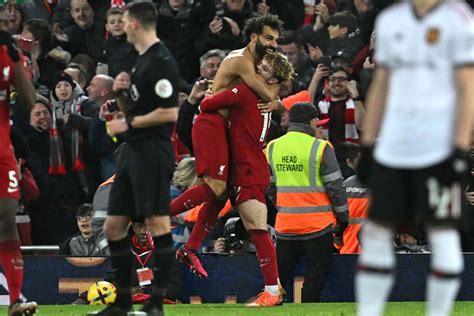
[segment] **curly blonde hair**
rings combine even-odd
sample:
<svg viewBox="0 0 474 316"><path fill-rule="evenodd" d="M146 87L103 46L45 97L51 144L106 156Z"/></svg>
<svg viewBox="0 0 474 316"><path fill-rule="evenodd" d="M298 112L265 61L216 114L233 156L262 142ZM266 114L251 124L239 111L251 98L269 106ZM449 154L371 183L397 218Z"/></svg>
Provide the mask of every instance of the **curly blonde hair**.
<svg viewBox="0 0 474 316"><path fill-rule="evenodd" d="M266 59L272 67L274 72L274 77L280 82L288 80L292 80L295 73L294 68L286 56L279 52L273 52L271 53L267 53L264 57L265 61Z"/></svg>
<svg viewBox="0 0 474 316"><path fill-rule="evenodd" d="M195 163L195 158L191 157L189 158L184 158L180 161L173 174L172 183L175 187L182 191L189 188L193 186L198 182L198 178L195 171L196 164Z"/></svg>

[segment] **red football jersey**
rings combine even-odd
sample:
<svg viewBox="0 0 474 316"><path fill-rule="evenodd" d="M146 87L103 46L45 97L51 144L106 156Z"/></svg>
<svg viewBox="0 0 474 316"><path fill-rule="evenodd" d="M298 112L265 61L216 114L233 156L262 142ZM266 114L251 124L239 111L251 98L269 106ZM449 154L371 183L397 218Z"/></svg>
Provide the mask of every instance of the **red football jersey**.
<svg viewBox="0 0 474 316"><path fill-rule="evenodd" d="M238 186L268 185L269 181L269 173L267 160L262 150L263 145L270 126L271 118L271 113L264 113L257 108L258 98L256 94L245 84L241 84L230 89L210 97L204 99L201 103L200 107L203 112L215 111L226 107L230 108L230 161L233 185Z"/></svg>
<svg viewBox="0 0 474 316"><path fill-rule="evenodd" d="M14 65L9 56L6 46L0 46L0 160L13 159L13 155L10 138L10 87L14 80Z"/></svg>
<svg viewBox="0 0 474 316"><path fill-rule="evenodd" d="M14 156L10 138L10 87L14 80L14 66L7 52L6 46L0 46L0 198L8 198L19 199L19 191L18 182L16 174L17 170L16 162Z"/></svg>

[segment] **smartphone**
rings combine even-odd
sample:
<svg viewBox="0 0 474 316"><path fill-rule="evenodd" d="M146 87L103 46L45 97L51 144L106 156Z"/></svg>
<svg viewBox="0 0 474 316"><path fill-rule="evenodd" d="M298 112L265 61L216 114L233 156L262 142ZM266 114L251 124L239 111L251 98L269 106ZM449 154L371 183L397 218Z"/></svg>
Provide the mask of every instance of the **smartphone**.
<svg viewBox="0 0 474 316"><path fill-rule="evenodd" d="M97 64L96 71L96 75L101 74L108 75L108 64L106 64L98 62Z"/></svg>
<svg viewBox="0 0 474 316"><path fill-rule="evenodd" d="M216 17L221 18L225 17L224 16L224 9L223 4L220 0L218 3L217 2L215 6L216 14L215 12Z"/></svg>
<svg viewBox="0 0 474 316"><path fill-rule="evenodd" d="M111 100L110 102L109 100L107 107L108 107L108 111L111 113L117 112L119 110L118 105L116 100Z"/></svg>
<svg viewBox="0 0 474 316"><path fill-rule="evenodd" d="M321 56L319 60L319 63L323 64L326 67L331 68L332 60L331 56L325 55L323 56Z"/></svg>
<svg viewBox="0 0 474 316"><path fill-rule="evenodd" d="M31 53L33 43L32 40L24 38L19 35L13 35L12 37L14 38L16 46L23 51L25 51L29 53Z"/></svg>
<svg viewBox="0 0 474 316"><path fill-rule="evenodd" d="M216 11L216 17L221 18L225 17L224 16L224 10L222 9L220 9Z"/></svg>

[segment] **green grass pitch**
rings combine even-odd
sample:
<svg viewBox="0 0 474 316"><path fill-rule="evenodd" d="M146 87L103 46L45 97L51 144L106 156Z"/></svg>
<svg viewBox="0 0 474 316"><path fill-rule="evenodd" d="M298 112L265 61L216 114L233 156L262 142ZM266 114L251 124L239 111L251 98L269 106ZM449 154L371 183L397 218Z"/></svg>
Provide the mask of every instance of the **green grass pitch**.
<svg viewBox="0 0 474 316"><path fill-rule="evenodd" d="M169 305L165 306L165 315L170 316L215 316L234 315L238 316L255 315L259 316L262 315L275 316L300 315L342 316L355 315L355 303L321 303L319 304L286 304L282 306L269 308L246 308L241 304L229 305L231 304L207 304L193 305L187 304ZM73 316L86 315L87 312L97 310L102 306L76 305L41 305L39 310L36 315L41 316ZM388 304L385 313L386 316L413 315L425 315L425 304L422 302L397 302ZM470 315L474 315L474 302L456 302L452 316ZM0 315L6 315L7 307L0 307Z"/></svg>

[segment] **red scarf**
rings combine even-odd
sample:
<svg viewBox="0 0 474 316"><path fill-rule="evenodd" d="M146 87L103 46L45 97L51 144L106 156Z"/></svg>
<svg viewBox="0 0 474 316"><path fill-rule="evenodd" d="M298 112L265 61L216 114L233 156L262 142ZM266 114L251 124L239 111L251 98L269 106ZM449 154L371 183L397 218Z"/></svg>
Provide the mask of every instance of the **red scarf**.
<svg viewBox="0 0 474 316"><path fill-rule="evenodd" d="M138 239L136 235L133 235L132 238L132 245L135 250L140 254L150 250L154 250L154 244L153 239L150 233L148 232L146 232L147 238L147 242L144 246L140 246L139 240Z"/></svg>

